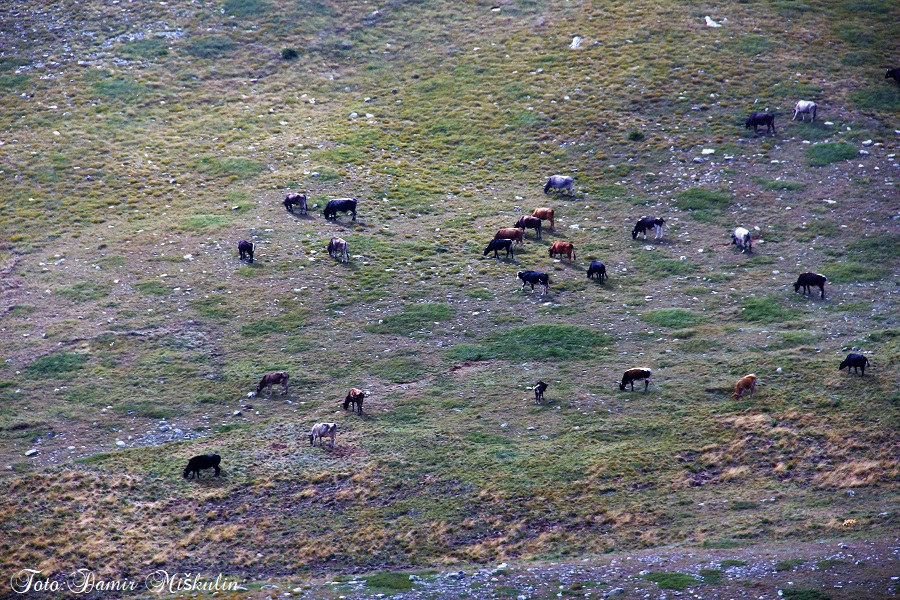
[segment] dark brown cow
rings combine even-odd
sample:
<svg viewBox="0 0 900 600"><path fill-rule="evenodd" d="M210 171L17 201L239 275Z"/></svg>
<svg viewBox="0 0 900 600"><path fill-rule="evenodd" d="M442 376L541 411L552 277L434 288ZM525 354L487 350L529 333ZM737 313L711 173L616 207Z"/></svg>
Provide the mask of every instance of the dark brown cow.
<svg viewBox="0 0 900 600"><path fill-rule="evenodd" d="M365 392L357 388L351 388L348 393L344 401L343 406L344 410L346 410L354 404L357 414L361 415L362 413L363 402L365 397Z"/></svg>
<svg viewBox="0 0 900 600"><path fill-rule="evenodd" d="M288 394L289 374L286 372L271 372L265 374L257 387L256 394L258 395L262 392L263 388L268 388L268 394L271 395L273 385L282 385L282 394Z"/></svg>
<svg viewBox="0 0 900 600"><path fill-rule="evenodd" d="M495 234L494 239L510 239L524 246L524 229L518 228L502 228Z"/></svg>
<svg viewBox="0 0 900 600"><path fill-rule="evenodd" d="M540 218L529 216L523 216L518 219L514 227L525 229L530 228L535 230L537 239L542 239L542 231L541 233L542 222Z"/></svg>
<svg viewBox="0 0 900 600"><path fill-rule="evenodd" d="M573 244L569 242L556 241L551 246L549 250L549 255L552 259L556 255L563 256L561 255L566 255L569 261L573 260L575 257L575 249Z"/></svg>
<svg viewBox="0 0 900 600"><path fill-rule="evenodd" d="M551 229L555 229L555 219L554 210L551 208L541 207L534 210L531 216L536 217L543 220L549 220Z"/></svg>
<svg viewBox="0 0 900 600"><path fill-rule="evenodd" d="M634 368L626 371L623 376L621 383L619 384L620 390L625 390L627 385L631 384L631 391L634 391L634 382L636 381L645 380L645 393L652 381L652 370L648 368Z"/></svg>

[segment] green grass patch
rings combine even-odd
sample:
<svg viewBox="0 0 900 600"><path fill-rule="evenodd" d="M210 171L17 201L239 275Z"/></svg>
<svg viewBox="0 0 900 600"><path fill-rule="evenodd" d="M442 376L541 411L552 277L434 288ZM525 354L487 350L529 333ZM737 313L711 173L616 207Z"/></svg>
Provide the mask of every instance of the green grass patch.
<svg viewBox="0 0 900 600"><path fill-rule="evenodd" d="M807 148L805 152L808 162L812 166L823 166L837 162L849 160L855 158L858 154L856 148L849 144L842 142L826 142L813 145Z"/></svg>
<svg viewBox="0 0 900 600"><path fill-rule="evenodd" d="M748 564L746 561L735 559L727 559L721 562L721 567L726 568L736 566L745 566Z"/></svg>
<svg viewBox="0 0 900 600"><path fill-rule="evenodd" d="M732 501L729 506L729 510L746 510L755 509L759 506L756 502L748 501Z"/></svg>
<svg viewBox="0 0 900 600"><path fill-rule="evenodd" d="M886 265L870 262L862 263L844 260L840 261L831 262L822 268L823 273L825 273L829 283L848 283L874 281L890 278L898 273L895 270Z"/></svg>
<svg viewBox="0 0 900 600"><path fill-rule="evenodd" d="M98 95L125 103L133 103L145 99L149 91L146 86L136 81L129 79L110 78L97 82L93 86L94 90Z"/></svg>
<svg viewBox="0 0 900 600"><path fill-rule="evenodd" d="M134 59L149 59L161 57L167 55L171 42L166 39L153 37L130 41L123 44L118 48L117 54L123 58Z"/></svg>
<svg viewBox="0 0 900 600"><path fill-rule="evenodd" d="M275 334L285 333L287 326L284 319L280 318L272 318L268 319L262 319L242 327L240 331L241 335L245 337L263 337ZM292 320L291 327L302 325Z"/></svg>
<svg viewBox="0 0 900 600"><path fill-rule="evenodd" d="M271 10L270 5L263 0L226 0L223 4L223 8L225 16L234 16L240 18L256 17L262 15Z"/></svg>
<svg viewBox="0 0 900 600"><path fill-rule="evenodd" d="M212 176L229 176L241 179L249 179L254 177L259 174L262 169L262 165L252 160L239 158L219 158L207 156L202 158L195 164L195 168L199 171Z"/></svg>
<svg viewBox="0 0 900 600"><path fill-rule="evenodd" d="M656 572L651 572L643 576L647 580L655 582L660 589L683 590L700 583L694 576L682 573Z"/></svg>
<svg viewBox="0 0 900 600"><path fill-rule="evenodd" d="M89 361L89 356L82 354L60 351L37 359L29 365L26 369L31 375L42 376L50 376L73 372L82 368Z"/></svg>
<svg viewBox="0 0 900 600"><path fill-rule="evenodd" d="M694 263L688 260L682 260L669 258L660 251L648 251L641 249L639 253L634 256L634 263L641 274L653 278L657 278L669 276L680 276L692 274L698 270L698 266Z"/></svg>
<svg viewBox="0 0 900 600"><path fill-rule="evenodd" d="M428 372L426 367L422 362L410 357L397 357L376 362L370 366L371 372L380 377L394 383L402 383L416 381L424 377Z"/></svg>
<svg viewBox="0 0 900 600"><path fill-rule="evenodd" d="M237 48L237 45L228 38L221 36L206 36L189 41L184 46L184 51L188 54L197 58L210 59L219 58L227 55Z"/></svg>
<svg viewBox="0 0 900 600"><path fill-rule="evenodd" d="M782 591L784 600L831 600L830 596L821 591L812 589L786 589Z"/></svg>
<svg viewBox="0 0 900 600"><path fill-rule="evenodd" d="M741 311L741 318L747 321L761 323L778 323L788 321L797 317L801 313L794 309L782 306L776 298L772 297L746 297L740 301Z"/></svg>
<svg viewBox="0 0 900 600"><path fill-rule="evenodd" d="M108 296L111 287L110 285L88 281L82 281L75 284L60 289L56 294L80 303L92 301Z"/></svg>
<svg viewBox="0 0 900 600"><path fill-rule="evenodd" d="M167 295L171 293L170 288L159 281L155 280L148 280L150 281L137 282L132 286L144 294L151 295Z"/></svg>
<svg viewBox="0 0 900 600"><path fill-rule="evenodd" d="M606 351L605 347L612 343L613 339L609 336L586 327L570 325L543 324L525 326L489 335L479 344L458 345L447 351L446 356L455 362L499 358L513 361L557 359L573 359L594 357L598 354Z"/></svg>
<svg viewBox="0 0 900 600"><path fill-rule="evenodd" d="M781 180L773 180L761 179L757 181L763 189L775 191L800 191L806 188L806 184L801 182Z"/></svg>
<svg viewBox="0 0 900 600"><path fill-rule="evenodd" d="M27 87L30 81L29 76L22 74L4 74L0 76L0 90L13 91L18 91Z"/></svg>
<svg viewBox="0 0 900 600"><path fill-rule="evenodd" d="M707 585L716 585L722 582L723 576L723 571L716 569L700 569L699 573L703 580L703 583Z"/></svg>
<svg viewBox="0 0 900 600"><path fill-rule="evenodd" d="M723 344L720 342L714 340L700 339L691 339L679 343L678 348L683 352L703 354L711 352L722 348Z"/></svg>
<svg viewBox="0 0 900 600"><path fill-rule="evenodd" d="M200 231L225 225L227 221L225 217L216 215L198 215L187 218L181 223L182 229Z"/></svg>
<svg viewBox="0 0 900 600"><path fill-rule="evenodd" d="M690 327L702 323L706 320L705 316L686 309L676 309L663 309L655 310L644 313L641 317L644 321L658 326L671 328Z"/></svg>
<svg viewBox="0 0 900 600"><path fill-rule="evenodd" d="M858 252L863 254L866 262L873 261L880 262L900 258L900 235L894 234L888 234L883 236L860 238L853 241L846 245L846 249L851 252Z"/></svg>
<svg viewBox="0 0 900 600"><path fill-rule="evenodd" d="M723 210L732 204L734 199L732 194L726 190L715 190L702 187L695 187L680 193L676 197L676 202L679 209L689 211L692 217L701 222L707 222L712 220Z"/></svg>
<svg viewBox="0 0 900 600"><path fill-rule="evenodd" d="M366 578L366 587L374 591L384 591L390 593L401 591L409 590L413 588L413 583L410 579L408 573L398 572L380 572Z"/></svg>
<svg viewBox="0 0 900 600"><path fill-rule="evenodd" d="M369 333L407 335L419 330L432 328L435 324L452 318L454 311L451 306L440 303L427 303L407 306L403 313L386 317L379 323L367 325L365 329Z"/></svg>
<svg viewBox="0 0 900 600"><path fill-rule="evenodd" d="M221 302L220 298L216 296L211 296L208 298L201 298L190 302L190 306L201 315L213 319L227 319L233 317L233 312L229 309L225 303Z"/></svg>
<svg viewBox="0 0 900 600"><path fill-rule="evenodd" d="M789 559L780 561L776 563L775 568L776 571L786 571L791 570L796 567L802 565L806 560L799 558Z"/></svg>
<svg viewBox="0 0 900 600"><path fill-rule="evenodd" d="M817 562L817 568L824 571L835 566L846 564L846 561L839 559L825 559Z"/></svg>

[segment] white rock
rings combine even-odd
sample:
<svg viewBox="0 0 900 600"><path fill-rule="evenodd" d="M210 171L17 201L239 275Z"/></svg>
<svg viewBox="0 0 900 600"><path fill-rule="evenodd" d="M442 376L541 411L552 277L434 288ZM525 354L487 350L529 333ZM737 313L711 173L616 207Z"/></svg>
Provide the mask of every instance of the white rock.
<svg viewBox="0 0 900 600"><path fill-rule="evenodd" d="M717 28L722 26L721 24L714 21L710 16L706 16L705 18L705 22L708 27Z"/></svg>
<svg viewBox="0 0 900 600"><path fill-rule="evenodd" d="M869 139L866 140L862 142L862 144L865 147L869 147L873 145L873 140Z"/></svg>
<svg viewBox="0 0 900 600"><path fill-rule="evenodd" d="M32 456L37 455L39 451L36 449L31 449L25 453L25 456L28 457Z"/></svg>
<svg viewBox="0 0 900 600"><path fill-rule="evenodd" d="M573 36L572 41L569 46L572 49L578 49L581 44L583 40L583 38L579 36Z"/></svg>
<svg viewBox="0 0 900 600"><path fill-rule="evenodd" d="M707 148L705 148L700 152L704 155L710 155L715 153L715 149Z"/></svg>
<svg viewBox="0 0 900 600"><path fill-rule="evenodd" d="M120 440L116 440L116 446L121 447L127 446L126 445L126 443L124 441Z"/></svg>
<svg viewBox="0 0 900 600"><path fill-rule="evenodd" d="M647 245L642 248L645 250L650 251L654 250L654 247L649 245Z"/></svg>
<svg viewBox="0 0 900 600"><path fill-rule="evenodd" d="M868 156L869 154L869 152L865 150L859 150L859 155L864 156Z"/></svg>

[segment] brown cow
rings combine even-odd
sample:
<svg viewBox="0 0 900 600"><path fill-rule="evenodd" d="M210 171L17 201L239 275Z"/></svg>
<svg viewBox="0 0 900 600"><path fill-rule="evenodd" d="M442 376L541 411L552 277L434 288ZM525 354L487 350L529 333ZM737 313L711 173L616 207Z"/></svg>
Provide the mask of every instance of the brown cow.
<svg viewBox="0 0 900 600"><path fill-rule="evenodd" d="M286 372L271 372L264 375L257 388L256 393L258 396L263 389L267 387L269 395L271 395L273 385L282 385L282 394L287 394L289 379L289 374Z"/></svg>
<svg viewBox="0 0 900 600"><path fill-rule="evenodd" d="M749 390L751 398L759 380L755 374L750 374L743 377L736 383L732 398L736 400L741 398L745 391Z"/></svg>
<svg viewBox="0 0 900 600"><path fill-rule="evenodd" d="M554 210L551 208L547 208L543 207L541 208L536 208L533 212L531 216L536 217L542 220L549 220L551 229L555 229L555 221Z"/></svg>
<svg viewBox="0 0 900 600"><path fill-rule="evenodd" d="M562 255L566 255L569 261L573 260L575 257L575 249L573 244L569 242L556 241L550 246L549 253L550 257L553 258L555 254L562 256Z"/></svg>
<svg viewBox="0 0 900 600"><path fill-rule="evenodd" d="M508 239L513 240L523 246L524 246L524 229L520 228L501 228L495 235L494 239Z"/></svg>
<svg viewBox="0 0 900 600"><path fill-rule="evenodd" d="M365 392L357 388L351 388L348 393L344 401L343 406L344 410L347 410L351 405L355 405L357 414L362 414L363 401L365 397Z"/></svg>

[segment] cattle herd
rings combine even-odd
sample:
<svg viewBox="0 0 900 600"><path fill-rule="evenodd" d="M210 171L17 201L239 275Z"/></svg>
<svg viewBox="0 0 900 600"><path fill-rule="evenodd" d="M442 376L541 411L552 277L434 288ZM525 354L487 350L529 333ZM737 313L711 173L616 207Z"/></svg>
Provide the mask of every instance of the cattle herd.
<svg viewBox="0 0 900 600"><path fill-rule="evenodd" d="M555 230L555 210L548 207L538 207L528 216L521 216L513 227L499 229L482 253L486 256L493 251L495 259L499 259L499 251L505 251L505 259L515 259L514 245L524 246L525 229L533 229L537 240L542 240L543 222L548 221L551 230ZM637 221L631 233L634 241L641 234L646 241L647 232L653 230L655 239L662 239L665 234L665 219L644 216ZM352 197L328 201L323 211L325 219L337 219L337 213L348 213L356 222L358 201ZM217 477L220 472L220 456L213 454L192 457L183 473L185 478L192 474L199 478L200 470L214 468ZM643 380L646 392L652 382L652 370L645 367L626 369L619 386L620 390L634 390L634 382ZM818 288L824 301L826 277L817 273L807 272L799 275L794 287L796 293L802 288L804 295L811 294L813 288ZM539 271L527 270L517 272L517 278L522 281L522 289L529 285L533 294L535 285L541 286L543 295L549 293L550 275ZM264 375L257 387L256 395L267 389L270 395L274 385L282 385L281 394L288 392L289 373L285 372L272 372ZM777 134L774 114L754 111L744 125L759 134L758 126L766 126L766 133ZM310 444L330 438L330 446L334 447L337 423L316 423L308 435ZM574 195L574 177L552 174L544 185L544 194L562 190ZM792 120L805 121L807 114L814 123L819 106L813 101L799 100L792 110ZM742 253L752 253L753 238L749 230L738 226L731 235L732 243ZM349 262L349 245L341 237L332 237L327 246L328 255L343 262ZM748 374L736 382L732 398L738 401L747 391L752 398L758 382L757 375ZM549 257L565 257L570 263L576 259L575 247L571 242L555 241L549 246ZM861 354L849 354L839 367L864 375L870 360ZM288 193L282 203L291 214L296 206L300 214L307 215L308 207L306 194ZM344 410L351 409L361 416L365 391L351 387L343 403ZM592 259L587 271L587 278L596 278L602 285L608 278L607 268L602 262ZM255 244L241 239L238 244L239 258L253 264ZM541 404L548 386L544 381L538 381L533 387L537 404ZM900 69L889 69L884 77L900 83Z"/></svg>

